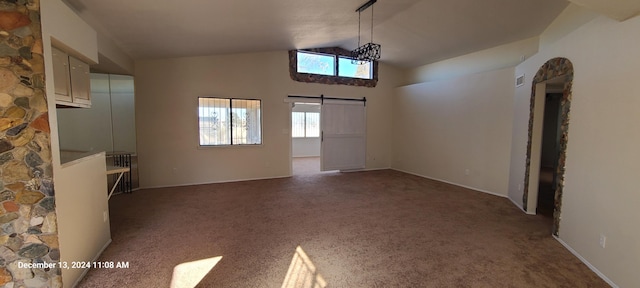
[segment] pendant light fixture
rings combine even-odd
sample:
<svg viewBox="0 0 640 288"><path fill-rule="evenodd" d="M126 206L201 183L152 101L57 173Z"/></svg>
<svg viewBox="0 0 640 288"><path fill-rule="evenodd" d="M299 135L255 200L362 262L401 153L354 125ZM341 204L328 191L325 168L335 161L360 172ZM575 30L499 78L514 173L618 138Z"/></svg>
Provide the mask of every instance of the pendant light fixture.
<svg viewBox="0 0 640 288"><path fill-rule="evenodd" d="M351 60L353 64L357 64L359 65L379 60L381 55L381 45L373 43L373 4L377 2L377 0L370 0L358 8L355 12L359 13L358 14L358 46L355 50L351 51ZM370 42L363 45L361 45L361 13L371 6L371 35Z"/></svg>

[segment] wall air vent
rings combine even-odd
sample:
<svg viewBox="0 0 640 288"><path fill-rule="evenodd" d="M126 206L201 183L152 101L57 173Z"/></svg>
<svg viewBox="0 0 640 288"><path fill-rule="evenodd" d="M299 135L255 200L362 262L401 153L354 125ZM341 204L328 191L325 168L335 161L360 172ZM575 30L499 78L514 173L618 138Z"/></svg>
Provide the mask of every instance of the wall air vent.
<svg viewBox="0 0 640 288"><path fill-rule="evenodd" d="M517 75L515 82L515 86L518 87L523 86L525 81L525 75L523 74L518 76Z"/></svg>

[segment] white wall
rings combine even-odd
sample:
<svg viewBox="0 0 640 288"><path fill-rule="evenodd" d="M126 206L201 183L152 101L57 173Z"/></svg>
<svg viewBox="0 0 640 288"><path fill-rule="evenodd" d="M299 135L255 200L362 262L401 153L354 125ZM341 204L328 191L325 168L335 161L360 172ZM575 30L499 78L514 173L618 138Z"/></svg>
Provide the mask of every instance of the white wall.
<svg viewBox="0 0 640 288"><path fill-rule="evenodd" d="M84 22L63 3L59 0L40 1L41 11L44 56L45 64L46 93L48 100L49 119L51 130L51 145L55 191L58 231L61 259L68 261L92 261L99 255L103 248L110 240L110 233L109 222L102 219L103 212L108 211L108 201L98 195L105 196L107 192L104 155L91 158L85 163L81 163L77 166L62 167L60 162L58 126L54 88L51 46L52 39L56 39L56 44L61 44L75 55L87 61L94 63L98 61L96 32ZM72 287L84 271L76 269L71 271L63 271L62 275L64 287Z"/></svg>
<svg viewBox="0 0 640 288"><path fill-rule="evenodd" d="M408 75L409 84L411 84L449 79L482 72L514 67L525 59L537 53L539 45L539 37L533 37L531 38L502 45L437 62L425 65L409 70Z"/></svg>
<svg viewBox="0 0 640 288"><path fill-rule="evenodd" d="M393 125L393 156L392 168L500 195L507 196L511 132L514 74L513 67L499 70L484 72L451 79L427 82L398 88L393 107L394 118Z"/></svg>
<svg viewBox="0 0 640 288"><path fill-rule="evenodd" d="M65 165L65 168L58 171L59 177L55 183L58 227L61 256L61 261L69 263L80 261L95 261L99 255L111 241L110 230L110 223L108 218L107 179L105 174L106 166L105 153L99 153L73 165ZM62 269L64 287L72 287L88 269ZM95 187L105 187L104 191ZM105 220L103 213L107 213L107 217Z"/></svg>
<svg viewBox="0 0 640 288"><path fill-rule="evenodd" d="M287 176L291 175L290 161L291 153L291 121L289 104L283 101L287 95L329 96L358 98L367 97L368 124L367 149L367 169L388 168L390 161L391 100L396 86L403 74L395 68L381 64L378 87L374 88L294 82L289 75L289 60L287 51L274 52L136 61L136 118L140 183L142 188ZM263 145L250 147L198 147L197 96L212 96L262 99L263 123Z"/></svg>
<svg viewBox="0 0 640 288"><path fill-rule="evenodd" d="M559 234L560 240L564 242L612 281L621 287L640 287L640 277L636 268L640 266L640 231L635 220L640 219L640 197L636 182L638 175L637 163L640 158L640 130L635 128L640 122L640 87L637 83L640 69L640 38L636 37L640 32L640 16L623 22L619 22L603 17L598 17L544 48L538 54L516 67L516 75L527 74L526 85L515 89L513 142L510 175L509 198L521 202L522 192L517 189L517 185L523 183L531 85L531 78L546 61L555 57L567 57L573 64L575 72L573 84L573 99L571 105L564 194ZM607 237L606 248L600 248L599 241L601 233Z"/></svg>
<svg viewBox="0 0 640 288"><path fill-rule="evenodd" d="M319 136L314 138L292 138L292 157L320 157L321 143Z"/></svg>

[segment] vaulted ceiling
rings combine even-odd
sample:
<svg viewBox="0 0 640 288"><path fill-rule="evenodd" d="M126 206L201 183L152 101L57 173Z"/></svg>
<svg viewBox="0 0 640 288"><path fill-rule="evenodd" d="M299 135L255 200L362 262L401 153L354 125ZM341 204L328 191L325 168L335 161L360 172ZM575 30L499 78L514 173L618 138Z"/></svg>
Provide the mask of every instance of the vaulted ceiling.
<svg viewBox="0 0 640 288"><path fill-rule="evenodd" d="M358 14L354 11L367 0L246 0L240 1L218 0L193 0L171 1L147 0L67 0L66 2L101 33L110 38L134 59L146 59L311 48L337 46L349 49L356 48L358 41ZM370 41L371 15L373 11L374 42L382 45L382 61L402 67L413 67L535 36L540 35L569 3L564 0L378 0L376 4L362 13L362 43ZM584 1L604 1L600 0L579 0Z"/></svg>

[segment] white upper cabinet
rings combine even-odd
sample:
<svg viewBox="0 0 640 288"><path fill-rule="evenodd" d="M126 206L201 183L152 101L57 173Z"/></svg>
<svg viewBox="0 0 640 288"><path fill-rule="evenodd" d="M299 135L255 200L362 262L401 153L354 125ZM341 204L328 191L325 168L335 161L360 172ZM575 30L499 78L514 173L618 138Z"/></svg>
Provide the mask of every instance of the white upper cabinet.
<svg viewBox="0 0 640 288"><path fill-rule="evenodd" d="M62 50L52 47L54 78L54 82L56 98L56 104L60 106L79 107L90 107L91 103L90 80L90 76L89 65L81 60L69 55Z"/></svg>
<svg viewBox="0 0 640 288"><path fill-rule="evenodd" d="M90 94L91 96L90 87L90 76L89 65L74 57L70 55L69 61L71 84L71 92L74 103L90 105L91 101Z"/></svg>
<svg viewBox="0 0 640 288"><path fill-rule="evenodd" d="M68 54L52 46L53 73L55 92L57 101L72 102L71 93L71 87L69 71L69 65Z"/></svg>

